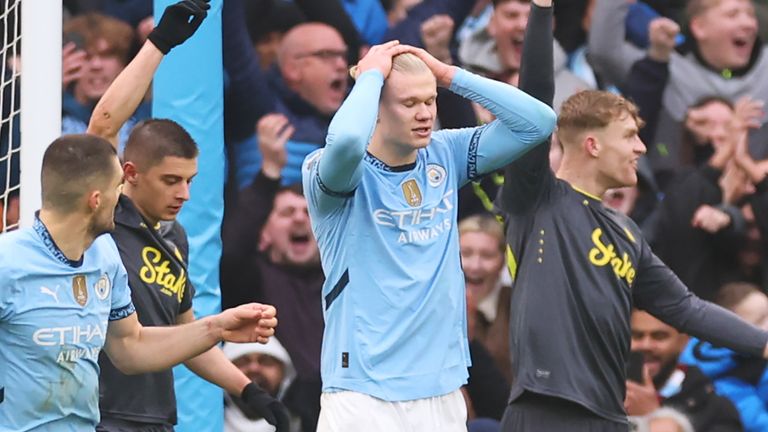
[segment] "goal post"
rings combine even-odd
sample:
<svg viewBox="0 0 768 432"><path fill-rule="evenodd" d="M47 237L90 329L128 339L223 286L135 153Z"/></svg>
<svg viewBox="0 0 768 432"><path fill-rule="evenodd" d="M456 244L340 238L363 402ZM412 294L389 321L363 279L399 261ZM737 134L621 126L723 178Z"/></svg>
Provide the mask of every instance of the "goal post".
<svg viewBox="0 0 768 432"><path fill-rule="evenodd" d="M48 145L61 134L61 88L62 0L0 0L7 3L16 2L21 3L21 57L22 61L21 94L21 125L20 220L22 226L30 226L34 218L34 212L40 208L41 200L40 172L43 154Z"/></svg>

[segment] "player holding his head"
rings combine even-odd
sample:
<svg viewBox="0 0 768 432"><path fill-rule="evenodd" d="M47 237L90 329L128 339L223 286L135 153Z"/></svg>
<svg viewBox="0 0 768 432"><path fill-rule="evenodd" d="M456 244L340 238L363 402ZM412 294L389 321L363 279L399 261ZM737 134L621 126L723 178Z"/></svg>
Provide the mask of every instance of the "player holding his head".
<svg viewBox="0 0 768 432"><path fill-rule="evenodd" d="M370 431L415 430L466 431L466 407L459 388L466 383L469 363L464 279L461 269L456 216L459 187L510 162L532 148L552 132L555 116L551 109L509 85L486 79L440 62L422 50L392 42L372 47L355 69L356 84L331 123L325 148L310 155L304 162L303 181L312 224L320 249L323 268L327 277L322 293L326 321L321 360L323 387L318 431L357 430L363 425ZM438 84L479 103L494 113L497 120L483 127L433 132Z"/></svg>

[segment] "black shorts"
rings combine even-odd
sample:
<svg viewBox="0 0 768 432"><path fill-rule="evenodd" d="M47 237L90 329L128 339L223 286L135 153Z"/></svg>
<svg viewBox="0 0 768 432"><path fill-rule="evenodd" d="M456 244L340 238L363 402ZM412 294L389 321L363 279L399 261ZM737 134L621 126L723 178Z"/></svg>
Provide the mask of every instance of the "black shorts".
<svg viewBox="0 0 768 432"><path fill-rule="evenodd" d="M525 392L506 407L502 420L500 431L506 432L629 432L629 425L609 420L597 415L581 405L564 399L536 394L529 392Z"/></svg>
<svg viewBox="0 0 768 432"><path fill-rule="evenodd" d="M96 432L174 432L174 428L172 425L164 424L156 424L144 423L112 418L103 417L100 423L96 428Z"/></svg>

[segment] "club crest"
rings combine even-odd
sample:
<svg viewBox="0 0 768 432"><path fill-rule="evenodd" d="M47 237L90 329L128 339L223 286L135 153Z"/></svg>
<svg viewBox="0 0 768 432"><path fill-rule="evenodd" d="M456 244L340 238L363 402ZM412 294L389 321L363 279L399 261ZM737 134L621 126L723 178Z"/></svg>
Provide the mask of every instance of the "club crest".
<svg viewBox="0 0 768 432"><path fill-rule="evenodd" d="M110 293L111 282L107 274L103 274L98 280L94 286L94 292L96 296L100 300L106 300Z"/></svg>

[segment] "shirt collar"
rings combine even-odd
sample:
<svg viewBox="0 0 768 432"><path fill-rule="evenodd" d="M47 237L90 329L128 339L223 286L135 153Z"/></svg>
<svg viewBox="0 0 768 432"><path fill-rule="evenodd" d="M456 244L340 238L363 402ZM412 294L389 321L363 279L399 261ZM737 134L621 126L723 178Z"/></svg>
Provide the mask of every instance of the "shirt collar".
<svg viewBox="0 0 768 432"><path fill-rule="evenodd" d="M33 228L41 238L46 247L58 261L68 266L77 268L81 266L83 262L83 256L78 260L71 260L63 253L54 240L47 228L39 217L39 211L36 211Z"/></svg>

